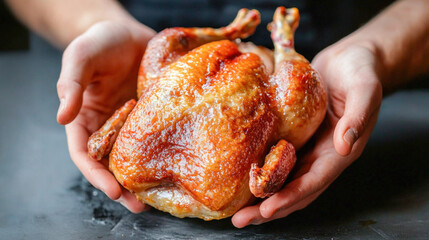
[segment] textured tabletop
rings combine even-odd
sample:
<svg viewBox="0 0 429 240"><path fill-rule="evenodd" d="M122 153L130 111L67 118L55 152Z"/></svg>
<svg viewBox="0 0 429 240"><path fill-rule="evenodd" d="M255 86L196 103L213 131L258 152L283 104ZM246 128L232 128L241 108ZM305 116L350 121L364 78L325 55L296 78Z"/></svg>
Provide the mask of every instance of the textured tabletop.
<svg viewBox="0 0 429 240"><path fill-rule="evenodd" d="M353 164L309 207L286 218L259 226L252 226L242 229L235 229L229 220L206 222L196 219L179 219L155 210L136 215L130 213L120 205L110 200L101 192L90 186L73 164L68 154L64 127L57 124L55 119L58 102L56 94L56 81L61 67L61 54L33 35L29 52L0 52L0 239L215 239L375 239L429 239L429 87L409 89L393 94L384 100L380 113L378 123L363 155Z"/></svg>

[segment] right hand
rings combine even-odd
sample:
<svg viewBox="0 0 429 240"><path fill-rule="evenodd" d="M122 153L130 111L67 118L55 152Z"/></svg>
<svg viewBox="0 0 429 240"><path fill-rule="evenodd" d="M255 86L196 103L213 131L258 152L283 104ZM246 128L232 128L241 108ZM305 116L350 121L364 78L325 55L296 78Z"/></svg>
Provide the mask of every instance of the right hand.
<svg viewBox="0 0 429 240"><path fill-rule="evenodd" d="M61 73L57 85L58 96L61 101L56 120L61 124L66 125L67 140L71 158L82 173L93 186L102 191L110 198L119 202L131 211L136 213L145 210L145 205L136 199L134 195L120 186L108 168L107 158L100 161L92 160L88 155L87 142L90 135L100 127L113 112L129 99L136 98L137 74L141 58L148 41L156 32L138 23L131 23L107 21L95 24L84 33L71 42L63 54Z"/></svg>

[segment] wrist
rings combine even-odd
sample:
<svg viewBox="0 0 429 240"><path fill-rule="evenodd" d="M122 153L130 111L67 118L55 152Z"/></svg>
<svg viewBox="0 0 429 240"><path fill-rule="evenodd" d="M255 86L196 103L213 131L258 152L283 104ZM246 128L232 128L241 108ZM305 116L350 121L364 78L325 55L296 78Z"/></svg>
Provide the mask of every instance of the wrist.
<svg viewBox="0 0 429 240"><path fill-rule="evenodd" d="M344 42L343 44L348 47L352 47L352 46L364 48L372 54L374 58L374 64L373 68L378 78L384 89L386 87L385 84L387 78L388 80L390 73L389 68L386 64L384 57L385 56L383 47L377 40L370 38L366 38L367 35L363 34L351 34L343 40Z"/></svg>
<svg viewBox="0 0 429 240"><path fill-rule="evenodd" d="M116 1L93 0L91 1L72 1L63 3L55 2L51 5L47 5L45 11L49 11L51 14L43 14L40 21L39 32L60 48L65 48L70 42L96 24L103 22L111 22L118 23L128 28L132 34L134 38L139 39L143 42L147 41L153 34L153 31L149 28L140 23L132 16Z"/></svg>
<svg viewBox="0 0 429 240"><path fill-rule="evenodd" d="M345 67L350 68L355 68L361 66L365 66L365 68L375 74L376 78L372 78L380 83L384 90L384 80L388 74L387 68L385 66L381 49L377 42L351 34L325 49L314 58L312 63L322 69L329 69L330 77L334 78L335 72L343 71ZM343 65L345 61L347 64Z"/></svg>
<svg viewBox="0 0 429 240"><path fill-rule="evenodd" d="M429 16L427 13L427 7L429 7L429 2L425 0L404 0L396 2L389 7L364 26L350 35L351 39L368 43L371 43L372 47L380 65L381 73L380 79L384 89L390 92L406 84L414 78L420 75L429 73L429 43L427 40L429 36Z"/></svg>
<svg viewBox="0 0 429 240"><path fill-rule="evenodd" d="M154 30L144 25L133 18L123 22L123 25L127 28L130 33L132 37L134 42L140 46L142 46L144 51L146 46L149 41L156 33Z"/></svg>

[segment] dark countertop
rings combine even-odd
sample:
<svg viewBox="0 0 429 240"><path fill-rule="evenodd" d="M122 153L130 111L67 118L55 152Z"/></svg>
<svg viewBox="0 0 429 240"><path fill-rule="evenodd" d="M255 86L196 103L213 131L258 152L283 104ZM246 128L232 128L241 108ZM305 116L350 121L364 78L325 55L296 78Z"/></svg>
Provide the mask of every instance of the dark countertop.
<svg viewBox="0 0 429 240"><path fill-rule="evenodd" d="M229 220L206 222L196 219L179 219L155 210L137 215L131 214L120 205L110 200L103 194L89 185L71 161L67 149L64 128L56 123L55 119L58 103L56 92L56 81L61 67L61 53L32 35L30 52L0 52L0 61L0 239L232 239L236 238L255 239L422 239L429 240L429 88L411 89L399 92L386 98L381 109L378 123L363 155L353 164L309 207L286 218L259 226L252 226L242 229L235 229Z"/></svg>

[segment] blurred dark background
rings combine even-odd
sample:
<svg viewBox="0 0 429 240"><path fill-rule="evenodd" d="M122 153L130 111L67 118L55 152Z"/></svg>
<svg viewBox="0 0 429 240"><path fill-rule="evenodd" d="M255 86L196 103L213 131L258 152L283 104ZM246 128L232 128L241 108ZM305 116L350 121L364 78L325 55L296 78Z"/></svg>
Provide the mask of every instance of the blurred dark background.
<svg viewBox="0 0 429 240"><path fill-rule="evenodd" d="M272 48L272 44L266 26L272 19L273 12L277 6L295 7L299 8L301 15L300 25L296 34L296 50L311 60L319 51L355 30L370 19L393 1L389 0L372 1L368 0L359 1L355 0L344 1L340 0L328 0L324 1L312 0L250 0L244 1L222 0L148 0L144 1L123 0L119 1L141 22L158 31L169 27L180 26L187 27L202 26L219 27L224 26L231 22L240 8L258 9L261 13L261 24L253 36L248 40ZM29 32L20 22L16 20L6 6L4 1L0 1L0 51L15 50L29 50Z"/></svg>
<svg viewBox="0 0 429 240"><path fill-rule="evenodd" d="M29 33L25 26L24 26L18 21L14 17L5 4L3 0L1 0L0 3L0 51L21 50L29 50Z"/></svg>
<svg viewBox="0 0 429 240"><path fill-rule="evenodd" d="M174 26L193 27L221 27L231 23L240 8L258 9L261 14L261 23L254 35L247 40L271 48L273 47L269 33L266 29L267 24L271 22L275 8L279 6L296 7L300 10L300 25L296 33L295 40L297 51L309 59L313 58L319 51L355 30L369 20L393 1L389 0L372 1L368 0L327 0L323 1L317 0L249 0L245 1L225 0L149 0L143 1L121 0L122 4L141 22L158 31Z"/></svg>

